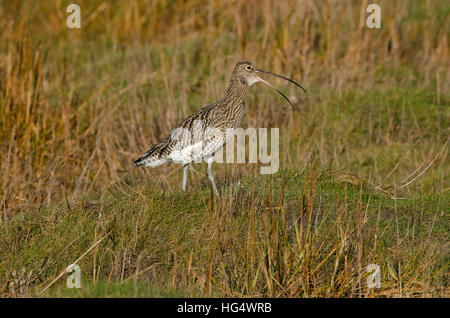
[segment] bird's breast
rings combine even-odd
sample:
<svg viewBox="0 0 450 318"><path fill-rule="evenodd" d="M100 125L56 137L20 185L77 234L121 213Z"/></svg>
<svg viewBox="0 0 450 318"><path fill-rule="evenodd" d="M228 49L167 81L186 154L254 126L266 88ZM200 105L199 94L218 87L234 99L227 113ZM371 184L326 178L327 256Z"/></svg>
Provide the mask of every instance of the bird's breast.
<svg viewBox="0 0 450 318"><path fill-rule="evenodd" d="M240 127L245 113L245 102L240 102L242 103L228 105L228 107L225 107L219 111L215 122L211 123L214 126L220 128L236 128Z"/></svg>

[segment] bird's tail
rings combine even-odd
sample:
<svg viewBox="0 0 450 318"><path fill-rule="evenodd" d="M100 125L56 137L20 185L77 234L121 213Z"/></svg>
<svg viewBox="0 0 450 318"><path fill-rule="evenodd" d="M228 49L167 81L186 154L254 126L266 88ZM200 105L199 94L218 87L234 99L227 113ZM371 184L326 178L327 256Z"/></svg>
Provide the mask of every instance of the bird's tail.
<svg viewBox="0 0 450 318"><path fill-rule="evenodd" d="M141 157L134 161L136 167L143 166L157 167L167 162L167 160L163 155L161 151L160 151L163 146L163 143L159 143L161 144L156 144L152 146L151 147L148 151L144 153Z"/></svg>

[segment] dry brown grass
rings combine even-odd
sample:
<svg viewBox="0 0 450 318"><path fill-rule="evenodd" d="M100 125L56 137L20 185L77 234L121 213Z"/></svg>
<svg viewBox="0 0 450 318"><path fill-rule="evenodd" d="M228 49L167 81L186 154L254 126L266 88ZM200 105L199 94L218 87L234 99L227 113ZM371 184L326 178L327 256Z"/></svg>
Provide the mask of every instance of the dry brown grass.
<svg viewBox="0 0 450 318"><path fill-rule="evenodd" d="M82 30L68 30L65 25L64 3L58 1L35 4L27 2L3 2L0 13L3 32L2 39L0 98L2 118L0 132L2 142L1 179L2 207L4 211L51 203L65 195L93 190L104 192L112 184L136 174L131 169L132 160L148 146L169 132L178 121L195 109L222 96L233 63L242 58L250 59L258 66L291 76L308 87L309 97L298 96L300 111L291 113L287 107L271 106L276 99L265 95L260 87L250 97L245 125L253 127L282 127L287 144L300 145L284 155L282 165L299 165L312 156L322 164L333 162L335 166L359 172L348 156L354 156L349 140L359 125L366 124L363 145L369 151L395 143L404 151L417 140L426 137L428 127L423 128L411 108L409 96L402 102L399 122L394 122L397 111L390 102L373 93L369 102L357 93L374 88L381 92L389 88L399 89L418 85L426 96L424 100L442 108L448 101L449 76L448 31L449 18L443 12L436 18L442 3L433 1L411 3L406 1L383 2L383 29L371 31L364 26L365 12L359 2L327 1L322 6L312 1L285 2L243 1L133 2L126 6L92 1L82 3ZM449 134L446 127L437 122L433 138L436 143L420 140L418 153L413 150L414 158L404 158L397 174L400 179L434 156ZM388 112L389 119L367 109L367 116L356 122L352 116L335 120L332 108L342 109L349 93L355 95L352 104L363 98L358 108L374 107L381 112ZM165 167L165 171L137 172L141 176L170 174L173 167ZM173 189L171 178L160 177L160 183ZM388 173L384 170L371 173L379 180ZM444 148L435 165L442 163L446 153ZM358 149L357 157L369 157L362 149ZM425 18L410 17L425 10ZM448 123L448 118L436 118L443 123Z"/></svg>

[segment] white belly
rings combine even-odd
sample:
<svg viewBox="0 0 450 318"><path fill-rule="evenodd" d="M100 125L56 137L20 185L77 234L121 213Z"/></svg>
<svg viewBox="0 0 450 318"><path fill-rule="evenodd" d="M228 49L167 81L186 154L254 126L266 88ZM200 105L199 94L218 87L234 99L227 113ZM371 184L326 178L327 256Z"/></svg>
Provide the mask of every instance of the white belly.
<svg viewBox="0 0 450 318"><path fill-rule="evenodd" d="M189 163L197 159L197 157L201 156L203 146L203 142L198 142L198 143L191 145L186 146L180 149L175 149L171 152L167 158L172 161L176 163L179 163L184 165Z"/></svg>
<svg viewBox="0 0 450 318"><path fill-rule="evenodd" d="M185 165L195 161L199 161L203 158L213 156L217 150L221 148L226 143L234 136L234 129L230 128L222 131L214 131L214 133L203 132L203 134L193 140L193 143L189 142L191 139L184 136L180 138L179 136L176 137L179 141L168 156L167 159L177 163ZM197 143L195 139L200 140Z"/></svg>
<svg viewBox="0 0 450 318"><path fill-rule="evenodd" d="M179 163L185 165L195 161L195 162L199 161L203 158L213 156L217 150L223 147L224 143L229 141L232 136L231 132L226 134L213 137L215 138L206 139L202 141L183 147L177 147L171 152L167 158L168 159L176 163Z"/></svg>

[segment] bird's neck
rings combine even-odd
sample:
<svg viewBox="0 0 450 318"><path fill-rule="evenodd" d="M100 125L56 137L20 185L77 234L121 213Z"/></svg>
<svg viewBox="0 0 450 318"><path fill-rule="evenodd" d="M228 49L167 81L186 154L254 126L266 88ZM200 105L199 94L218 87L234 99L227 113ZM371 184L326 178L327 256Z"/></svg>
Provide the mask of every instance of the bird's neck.
<svg viewBox="0 0 450 318"><path fill-rule="evenodd" d="M224 97L224 101L231 102L236 105L242 104L245 100L247 93L248 89L248 85L242 80L241 80L237 78L232 78L227 89Z"/></svg>
<svg viewBox="0 0 450 318"><path fill-rule="evenodd" d="M228 127L236 128L240 126L244 115L245 109L245 100L248 88L248 85L244 82L232 78L229 85L224 97L222 99L218 104L227 120L226 125Z"/></svg>

